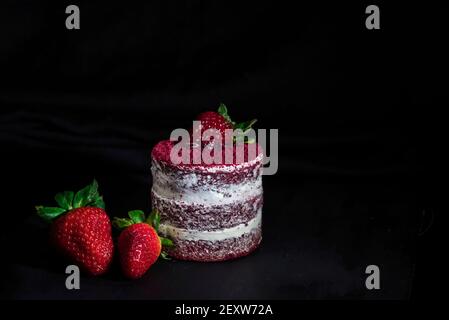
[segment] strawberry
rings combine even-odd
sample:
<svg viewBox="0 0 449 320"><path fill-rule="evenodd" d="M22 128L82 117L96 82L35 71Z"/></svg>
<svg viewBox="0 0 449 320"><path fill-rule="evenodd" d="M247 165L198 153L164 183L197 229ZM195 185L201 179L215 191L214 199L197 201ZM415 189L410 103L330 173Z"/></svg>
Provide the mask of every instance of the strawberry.
<svg viewBox="0 0 449 320"><path fill-rule="evenodd" d="M199 115L196 120L200 122L199 125L194 127L192 132L192 136L193 142L199 144L199 141L201 141L203 133L209 129L216 129L221 136L222 143L225 143L225 130L230 129L234 130L237 129L241 129L243 133L250 129L253 124L258 120L255 119L238 124L233 122L228 114L227 108L222 102L218 108L217 112L210 111L204 112ZM203 146L206 145L213 144L215 139L211 137L211 141L203 141Z"/></svg>
<svg viewBox="0 0 449 320"><path fill-rule="evenodd" d="M192 136L195 142L199 144L199 142L202 138L203 133L207 130L212 129L217 130L217 133L221 135L222 143L224 142L225 136L225 129L233 129L232 123L225 119L223 116L216 112L210 111L201 113L196 120L200 122L199 125L194 128ZM202 141L207 143L210 141ZM213 140L215 138L210 138Z"/></svg>
<svg viewBox="0 0 449 320"><path fill-rule="evenodd" d="M233 129L233 125L219 113L212 111L202 112L199 116L198 114L197 120L201 122L201 126L200 128L203 132L209 129L217 129L220 133L224 134L225 130L228 129Z"/></svg>
<svg viewBox="0 0 449 320"><path fill-rule="evenodd" d="M159 215L157 211L153 211L145 221L145 213L140 210L134 210L127 213L130 219L124 218L119 218L115 217L112 224L119 229L123 230L120 234L118 240L118 249L122 270L125 276L131 279L136 279L142 277L147 271L156 261L160 255L164 258L167 258L166 253L161 251L163 246L170 246L174 244L170 240L158 236L157 231L159 224Z"/></svg>
<svg viewBox="0 0 449 320"><path fill-rule="evenodd" d="M104 273L108 268L112 260L113 254L113 243L111 225L110 220L104 209L104 205L103 198L98 194L98 183L94 180L92 184L87 186L76 193L69 191L57 194L55 199L60 207L50 207L36 206L37 214L49 222L53 222L51 226L50 233L51 238L56 247L66 256L88 274L93 275L99 275Z"/></svg>

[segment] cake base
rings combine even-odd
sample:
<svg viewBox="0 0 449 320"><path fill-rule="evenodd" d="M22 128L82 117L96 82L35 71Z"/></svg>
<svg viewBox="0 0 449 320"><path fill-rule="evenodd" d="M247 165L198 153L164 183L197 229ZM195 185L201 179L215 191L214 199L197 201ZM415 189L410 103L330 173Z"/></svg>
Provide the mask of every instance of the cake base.
<svg viewBox="0 0 449 320"><path fill-rule="evenodd" d="M261 228L256 228L250 232L237 237L217 241L195 240L187 240L175 239L173 248L168 250L169 255L175 259L192 261L207 262L214 262L234 259L245 256L257 249L262 239L262 235Z"/></svg>

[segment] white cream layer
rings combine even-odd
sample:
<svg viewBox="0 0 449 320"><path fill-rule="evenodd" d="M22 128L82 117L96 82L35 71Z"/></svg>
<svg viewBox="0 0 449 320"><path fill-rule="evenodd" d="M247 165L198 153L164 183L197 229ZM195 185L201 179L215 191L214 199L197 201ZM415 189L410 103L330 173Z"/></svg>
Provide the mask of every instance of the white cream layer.
<svg viewBox="0 0 449 320"><path fill-rule="evenodd" d="M187 240L196 241L200 240L209 241L217 241L240 237L241 236L260 226L262 217L262 209L260 209L257 214L255 218L246 223L238 225L234 227L211 231L206 231L190 230L176 227L166 224L160 224L159 229L161 234L172 239Z"/></svg>
<svg viewBox="0 0 449 320"><path fill-rule="evenodd" d="M200 204L208 206L215 205L220 205L244 201L262 194L262 175L257 167L252 174L257 178L237 184L231 184L218 187L213 184L198 185L198 174L194 173L185 174L180 178L176 178L164 172L157 163L153 162L152 168L153 184L152 190L159 196L168 200L179 201L186 203L191 203ZM207 179L213 179L208 174Z"/></svg>

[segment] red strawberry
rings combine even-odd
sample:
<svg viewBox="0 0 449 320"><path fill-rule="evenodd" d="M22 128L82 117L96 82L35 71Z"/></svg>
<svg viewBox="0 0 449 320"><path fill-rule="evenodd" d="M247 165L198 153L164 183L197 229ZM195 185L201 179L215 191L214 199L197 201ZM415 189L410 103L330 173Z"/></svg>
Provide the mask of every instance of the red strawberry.
<svg viewBox="0 0 449 320"><path fill-rule="evenodd" d="M211 111L207 111L200 114L197 118L197 120L201 122L201 129L204 131L208 129L216 129L222 133L224 133L225 128L226 129L233 129L232 123L231 123L223 117L223 116L216 112Z"/></svg>
<svg viewBox="0 0 449 320"><path fill-rule="evenodd" d="M89 274L94 275L99 275L107 271L113 256L113 245L111 223L109 218L104 209L104 203L102 198L98 193L98 185L95 181L75 194L70 191L57 194L55 198L60 207L50 207L36 206L37 214L48 221L54 221L51 227L51 238L58 249L83 270Z"/></svg>
<svg viewBox="0 0 449 320"><path fill-rule="evenodd" d="M156 261L160 255L166 257L165 252L161 252L162 246L168 246L173 245L171 241L167 239L158 237L157 230L159 223L159 214L155 211L150 215L146 221L144 212L139 210L134 210L127 213L131 219L123 218L114 218L113 225L120 229L124 229L121 233L118 239L118 248L122 270L125 276L131 279L136 279L142 277L147 271Z"/></svg>
<svg viewBox="0 0 449 320"><path fill-rule="evenodd" d="M193 142L199 144L202 138L204 132L209 129L216 129L221 136L222 141L221 142L223 145L225 142L225 129L240 129L244 132L251 128L251 127L256 121L255 119L253 120L237 124L231 120L226 107L222 102L218 108L217 112L210 111L204 112L199 115L196 120L200 122L199 126L194 127L192 132L192 136ZM203 141L202 146L207 145L214 142L215 138L211 138L211 141Z"/></svg>
<svg viewBox="0 0 449 320"><path fill-rule="evenodd" d="M212 129L216 130L221 135L222 143L224 143L225 135L225 129L233 129L232 123L226 120L223 116L216 112L210 111L201 113L196 120L200 122L198 126L194 128L193 132L193 136L194 142L198 143L202 138L203 133L207 130ZM210 141L203 141L203 144L208 144ZM214 138L211 139L214 140Z"/></svg>

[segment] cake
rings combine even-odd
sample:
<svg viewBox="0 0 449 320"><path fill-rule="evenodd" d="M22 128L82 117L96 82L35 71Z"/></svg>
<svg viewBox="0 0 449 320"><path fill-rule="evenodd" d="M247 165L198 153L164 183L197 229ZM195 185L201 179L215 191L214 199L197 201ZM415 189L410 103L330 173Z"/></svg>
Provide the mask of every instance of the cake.
<svg viewBox="0 0 449 320"><path fill-rule="evenodd" d="M169 255L177 259L197 261L222 261L236 258L247 255L256 249L262 240L262 220L263 193L262 184L262 168L263 154L261 148L257 144L257 152L251 157L247 155L243 162L226 164L174 164L170 159L170 152L175 142L164 140L156 144L151 152L152 162L151 168L153 181L151 193L153 209L158 210L161 216L159 231L162 235L171 239L175 245L168 250ZM235 156L235 145L233 151Z"/></svg>

